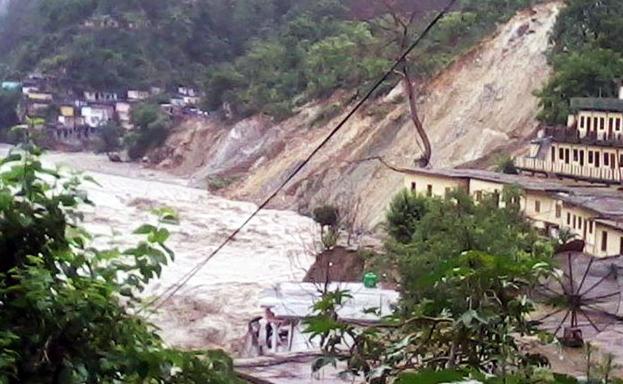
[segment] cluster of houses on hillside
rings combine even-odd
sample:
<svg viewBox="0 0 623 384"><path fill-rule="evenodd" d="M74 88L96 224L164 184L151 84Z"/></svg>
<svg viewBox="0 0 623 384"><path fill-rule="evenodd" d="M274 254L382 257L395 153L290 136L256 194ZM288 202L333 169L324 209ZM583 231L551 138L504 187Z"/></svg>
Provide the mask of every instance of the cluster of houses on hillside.
<svg viewBox="0 0 623 384"><path fill-rule="evenodd" d="M175 118L181 118L189 115L204 116L208 114L197 109L201 98L200 92L192 88L180 86L170 93L155 86L147 90L139 89L129 89L121 91L87 90L78 93L59 86L53 78L38 74L32 74L20 82L2 82L2 88L21 92L22 98L18 110L21 121L34 117L44 119L49 141L81 148L94 138L98 129L112 120L128 132L133 129L131 114L132 109L136 104L157 98L163 111Z"/></svg>
<svg viewBox="0 0 623 384"><path fill-rule="evenodd" d="M528 156L516 159L515 164L521 175L511 175L478 170L458 169L414 169L404 177L405 186L413 191L430 196L442 196L450 190L457 188L465 190L477 200L486 192L499 197L506 186L517 186L524 192L519 205L525 215L543 232L555 237L565 228L584 242L584 252L599 257L623 255L623 193L621 189L623 180L623 86L619 98L575 98L571 100L572 111L565 126L545 128L532 143ZM500 206L505 203L499 199Z"/></svg>

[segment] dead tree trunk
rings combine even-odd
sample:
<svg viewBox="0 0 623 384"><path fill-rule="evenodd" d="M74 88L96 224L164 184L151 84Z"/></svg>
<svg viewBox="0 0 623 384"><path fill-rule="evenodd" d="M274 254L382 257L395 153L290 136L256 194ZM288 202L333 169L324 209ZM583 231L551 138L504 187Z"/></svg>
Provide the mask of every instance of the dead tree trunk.
<svg viewBox="0 0 623 384"><path fill-rule="evenodd" d="M430 163L432 152L432 147L429 139L422 122L418 115L417 100L417 96L406 63L403 63L402 74L402 82L405 94L406 94L408 99L411 119L416 129L417 133L423 144L423 153L418 160L416 158L416 163L421 167L427 167Z"/></svg>
<svg viewBox="0 0 623 384"><path fill-rule="evenodd" d="M404 92L409 104L410 116L416 130L416 141L420 140L423 145L423 152L421 156L414 161L421 167L427 167L430 163L432 152L432 147L426 131L418 113L417 100L417 94L409 69L406 59L403 59L397 73L401 78ZM394 2L393 0L382 0L394 24L393 28L380 27L387 31L393 29L393 36L400 49L400 56L406 50L409 45L410 30L416 18L416 11L411 12L407 17Z"/></svg>

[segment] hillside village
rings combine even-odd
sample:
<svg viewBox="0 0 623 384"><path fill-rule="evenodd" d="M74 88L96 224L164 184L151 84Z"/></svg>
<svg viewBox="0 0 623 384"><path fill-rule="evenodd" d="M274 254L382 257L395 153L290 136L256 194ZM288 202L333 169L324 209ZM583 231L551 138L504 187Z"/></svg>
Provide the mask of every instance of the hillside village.
<svg viewBox="0 0 623 384"><path fill-rule="evenodd" d="M6 81L1 84L2 89L21 93L21 99L18 106L18 116L22 123L36 119L42 119L44 131L46 138L45 143L50 147L77 150L91 149L93 141L97 138L101 127L111 123L118 125L127 133L135 129L132 120L132 109L138 104L149 101L158 103L160 109L178 123L186 117L205 117L209 115L198 108L202 94L194 88L180 86L175 89L167 90L157 87L152 87L148 90L127 89L118 91L100 90L88 90L77 92L66 86L62 86L56 77L34 72L22 81Z"/></svg>

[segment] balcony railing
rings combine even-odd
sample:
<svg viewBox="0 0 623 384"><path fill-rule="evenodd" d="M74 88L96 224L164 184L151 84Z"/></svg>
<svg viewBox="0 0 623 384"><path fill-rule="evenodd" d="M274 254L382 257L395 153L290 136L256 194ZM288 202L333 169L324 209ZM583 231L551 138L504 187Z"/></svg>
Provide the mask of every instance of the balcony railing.
<svg viewBox="0 0 623 384"><path fill-rule="evenodd" d="M546 127L544 130L544 136L553 138L557 142L576 144L611 146L623 147L623 133L609 132L608 131L602 132L591 131L583 133L574 128L552 127Z"/></svg>
<svg viewBox="0 0 623 384"><path fill-rule="evenodd" d="M612 182L617 183L621 182L622 178L623 169L614 168L597 168L589 166L581 166L572 164L554 163L548 161L532 158L518 158L515 163L517 168L524 170L571 177L604 182Z"/></svg>

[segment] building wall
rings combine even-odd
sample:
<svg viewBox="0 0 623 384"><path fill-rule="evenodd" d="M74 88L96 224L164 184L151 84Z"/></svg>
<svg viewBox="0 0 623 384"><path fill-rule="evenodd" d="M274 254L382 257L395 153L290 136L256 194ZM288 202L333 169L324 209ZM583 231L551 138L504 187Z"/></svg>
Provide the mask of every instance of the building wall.
<svg viewBox="0 0 623 384"><path fill-rule="evenodd" d="M580 239L584 240L586 244L585 250L590 253L593 253L595 242L595 238L596 230L594 220L596 214L588 210L573 205L563 204L562 216L559 227L568 229Z"/></svg>
<svg viewBox="0 0 623 384"><path fill-rule="evenodd" d="M560 226L560 223L562 215L562 203L544 192L536 191L525 191L525 205L521 208L524 210L524 214L532 220L537 228L543 229L547 229L553 226Z"/></svg>
<svg viewBox="0 0 623 384"><path fill-rule="evenodd" d="M581 136L585 136L589 132L596 132L600 135L607 133L612 133L619 138L623 136L623 113L617 112L584 111L579 111L577 118L577 125L580 132Z"/></svg>
<svg viewBox="0 0 623 384"><path fill-rule="evenodd" d="M611 227L597 222L595 224L595 241L591 253L600 257L613 256L621 254L623 250L623 231Z"/></svg>
<svg viewBox="0 0 623 384"><path fill-rule="evenodd" d="M449 177L445 176L427 175L407 175L404 180L406 188L419 194L431 196L443 197L450 190L461 188L467 190L468 186L468 181L463 179Z"/></svg>
<svg viewBox="0 0 623 384"><path fill-rule="evenodd" d="M614 169L623 168L623 151L620 149L579 144L553 143L547 160L554 163L569 164L580 167L603 169Z"/></svg>

